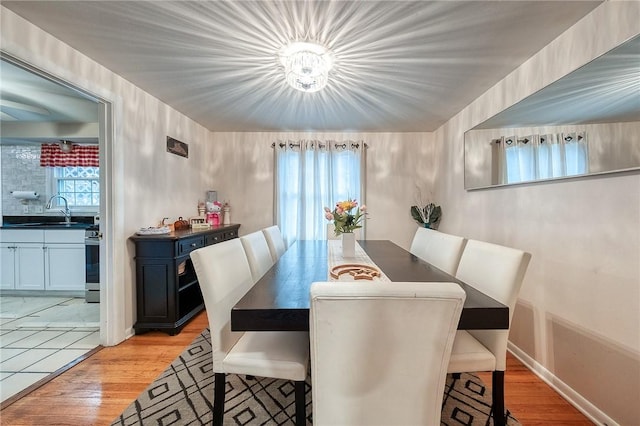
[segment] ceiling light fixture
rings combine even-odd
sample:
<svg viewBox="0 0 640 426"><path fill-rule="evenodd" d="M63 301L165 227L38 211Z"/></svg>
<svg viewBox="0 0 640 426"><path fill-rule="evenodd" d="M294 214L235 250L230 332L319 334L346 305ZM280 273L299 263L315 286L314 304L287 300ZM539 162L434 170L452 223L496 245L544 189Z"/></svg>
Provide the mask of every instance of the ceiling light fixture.
<svg viewBox="0 0 640 426"><path fill-rule="evenodd" d="M280 51L280 60L284 68L286 80L289 85L295 89L305 92L316 92L322 89L327 85L329 72L333 66L333 58L331 52L323 46L314 43L304 42L293 42Z"/></svg>
<svg viewBox="0 0 640 426"><path fill-rule="evenodd" d="M59 144L60 148L61 151L65 153L70 153L73 149L73 145L72 141L66 140L60 140Z"/></svg>

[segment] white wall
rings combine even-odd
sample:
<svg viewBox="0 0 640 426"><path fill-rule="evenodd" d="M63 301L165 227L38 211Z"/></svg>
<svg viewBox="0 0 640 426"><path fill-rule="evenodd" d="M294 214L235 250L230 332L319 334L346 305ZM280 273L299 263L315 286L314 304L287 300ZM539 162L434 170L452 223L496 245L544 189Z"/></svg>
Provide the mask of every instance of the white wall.
<svg viewBox="0 0 640 426"><path fill-rule="evenodd" d="M128 239L140 227L155 225L164 217L197 216L197 201L205 198L205 190L210 189L217 171L207 160L214 149L208 142L211 135L209 131L107 69L8 10L0 6L1 50L23 61L111 102L114 116L113 143L109 148L113 151L113 170L111 191L113 198L113 210L109 212L111 227L105 230L109 236L107 248L113 259L110 283L112 287L110 300L102 299L101 308L113 313L106 344L114 344L123 340L135 321L135 291L134 246ZM166 136L170 136L189 144L189 159L166 153Z"/></svg>
<svg viewBox="0 0 640 426"><path fill-rule="evenodd" d="M640 425L640 266L640 174L636 172L590 178L471 191L464 191L463 152L463 135L465 131L640 32L640 2L615 2L603 4L458 114L435 133L436 141L444 149L438 159L437 196L446 212L440 230L519 248L532 253L532 258L514 315L510 339L516 352L599 422Z"/></svg>

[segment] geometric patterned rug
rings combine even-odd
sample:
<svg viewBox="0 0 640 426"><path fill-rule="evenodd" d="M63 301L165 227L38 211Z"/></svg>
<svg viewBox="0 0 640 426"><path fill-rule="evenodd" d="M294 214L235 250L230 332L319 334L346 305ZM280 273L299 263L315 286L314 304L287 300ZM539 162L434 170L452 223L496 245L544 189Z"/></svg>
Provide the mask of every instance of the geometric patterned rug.
<svg viewBox="0 0 640 426"><path fill-rule="evenodd" d="M139 397L113 422L111 426L154 425L164 426L203 425L211 424L214 387L209 330L205 329ZM294 425L295 403L293 383L285 380L266 378L249 379L245 376L227 375L224 425ZM477 376L463 373L457 380L448 375L443 404L441 425L493 425L490 417L491 395ZM312 424L311 377L307 378L306 397L307 423ZM508 426L520 425L509 413Z"/></svg>

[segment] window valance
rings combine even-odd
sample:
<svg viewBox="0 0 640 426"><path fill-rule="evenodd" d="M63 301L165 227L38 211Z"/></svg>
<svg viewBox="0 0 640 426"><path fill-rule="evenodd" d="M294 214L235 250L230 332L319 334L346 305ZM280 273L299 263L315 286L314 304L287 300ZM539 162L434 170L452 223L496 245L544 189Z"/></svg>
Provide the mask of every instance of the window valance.
<svg viewBox="0 0 640 426"><path fill-rule="evenodd" d="M71 152L66 153L61 150L59 144L41 144L40 166L45 167L71 167L75 166L84 167L99 167L99 147L96 145L81 145L73 144Z"/></svg>

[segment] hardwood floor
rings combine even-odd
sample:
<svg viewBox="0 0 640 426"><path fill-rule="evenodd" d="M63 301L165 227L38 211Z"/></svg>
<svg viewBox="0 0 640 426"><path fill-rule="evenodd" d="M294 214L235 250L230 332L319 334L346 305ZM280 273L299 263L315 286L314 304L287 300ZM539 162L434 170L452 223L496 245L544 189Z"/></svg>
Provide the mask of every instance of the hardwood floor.
<svg viewBox="0 0 640 426"><path fill-rule="evenodd" d="M206 314L202 313L195 318L176 337L157 332L135 336L115 347L105 348L1 411L0 425L109 425L182 351L208 324ZM523 425L593 425L590 421L514 358L509 355L507 372L505 378L506 406ZM481 374L482 379L487 385L491 383L491 374Z"/></svg>

